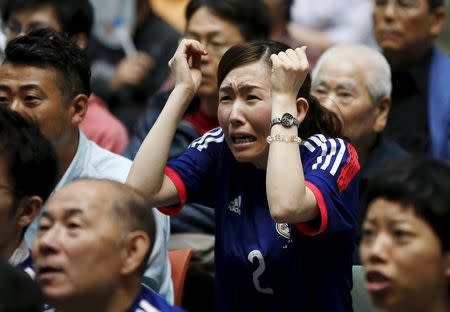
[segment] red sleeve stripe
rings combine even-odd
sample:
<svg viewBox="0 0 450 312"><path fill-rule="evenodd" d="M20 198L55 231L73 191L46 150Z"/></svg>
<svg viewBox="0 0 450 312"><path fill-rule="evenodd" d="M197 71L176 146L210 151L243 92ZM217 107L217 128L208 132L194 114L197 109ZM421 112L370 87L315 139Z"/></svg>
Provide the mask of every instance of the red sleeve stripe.
<svg viewBox="0 0 450 312"><path fill-rule="evenodd" d="M360 166L357 153L355 149L351 144L347 144L348 155L347 160L340 173L338 177L337 182L338 188L341 193L345 190L356 175L359 172Z"/></svg>
<svg viewBox="0 0 450 312"><path fill-rule="evenodd" d="M327 229L328 223L328 211L326 203L323 196L321 192L315 185L308 181L305 181L305 185L312 191L316 199L319 210L320 216L320 225L319 229L316 229L311 226L309 222L299 223L295 224L296 228L302 233L309 236L313 236L318 235L322 233Z"/></svg>
<svg viewBox="0 0 450 312"><path fill-rule="evenodd" d="M169 167L166 167L164 171L165 175L171 180L175 187L176 187L179 198L179 203L181 204L171 207L158 207L158 210L162 213L168 215L174 215L178 213L182 208L185 204L187 200L187 193L185 185L183 181L176 171Z"/></svg>

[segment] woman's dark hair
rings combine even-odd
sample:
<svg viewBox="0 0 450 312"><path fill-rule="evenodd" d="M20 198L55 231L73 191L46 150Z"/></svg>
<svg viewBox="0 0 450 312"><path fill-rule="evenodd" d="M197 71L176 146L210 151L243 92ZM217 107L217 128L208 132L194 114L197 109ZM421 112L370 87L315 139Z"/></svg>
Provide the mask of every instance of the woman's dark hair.
<svg viewBox="0 0 450 312"><path fill-rule="evenodd" d="M421 157L415 156L393 164L381 171L369 181L368 188L368 202L369 204L376 199L381 197L391 201L397 202L406 207L413 209L416 214L430 225L441 242L444 253L450 250L450 166L446 163L427 157Z"/></svg>
<svg viewBox="0 0 450 312"><path fill-rule="evenodd" d="M204 7L211 11L215 15L234 24L239 28L242 35L247 41L268 39L271 29L271 23L270 10L263 0L191 0L188 5L185 12L186 21L189 21L196 11Z"/></svg>
<svg viewBox="0 0 450 312"><path fill-rule="evenodd" d="M234 69L238 67L253 63L260 62L270 63L270 56L289 49L289 46L279 42L265 41L256 41L252 42L237 44L230 48L223 56L219 64L217 78L219 87L226 76ZM299 135L305 139L317 133L321 133L328 137L340 137L342 126L338 118L334 113L323 107L315 97L310 94L311 86L311 76L308 74L298 93L297 98L305 98L309 104L309 108L305 118L299 128Z"/></svg>

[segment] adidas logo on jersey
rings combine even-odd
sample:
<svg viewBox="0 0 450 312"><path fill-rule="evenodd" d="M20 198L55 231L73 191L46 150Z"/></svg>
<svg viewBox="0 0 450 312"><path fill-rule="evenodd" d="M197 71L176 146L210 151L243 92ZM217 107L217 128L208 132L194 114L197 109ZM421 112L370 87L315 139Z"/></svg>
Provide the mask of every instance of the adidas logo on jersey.
<svg viewBox="0 0 450 312"><path fill-rule="evenodd" d="M240 210L241 202L241 195L239 195L229 203L228 208L231 211L240 215L241 215L241 208Z"/></svg>

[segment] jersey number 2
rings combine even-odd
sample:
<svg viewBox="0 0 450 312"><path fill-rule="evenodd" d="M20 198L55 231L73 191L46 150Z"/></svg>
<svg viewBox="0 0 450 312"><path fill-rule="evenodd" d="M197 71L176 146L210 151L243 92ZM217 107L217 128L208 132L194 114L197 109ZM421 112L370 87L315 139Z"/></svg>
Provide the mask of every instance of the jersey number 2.
<svg viewBox="0 0 450 312"><path fill-rule="evenodd" d="M265 262L262 253L258 250L252 250L248 255L248 259L251 263L255 263L254 262L255 257L258 260L259 264L257 268L253 273L253 282L256 289L258 291L265 294L273 294L274 292L272 288L262 288L260 285L259 281L259 277L264 273L265 269Z"/></svg>

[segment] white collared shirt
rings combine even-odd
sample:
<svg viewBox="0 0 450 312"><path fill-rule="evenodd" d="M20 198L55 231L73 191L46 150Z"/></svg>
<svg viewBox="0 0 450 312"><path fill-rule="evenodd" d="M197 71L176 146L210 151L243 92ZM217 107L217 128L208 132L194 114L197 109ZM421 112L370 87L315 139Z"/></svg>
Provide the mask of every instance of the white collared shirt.
<svg viewBox="0 0 450 312"><path fill-rule="evenodd" d="M132 163L129 159L106 150L100 147L92 141L88 140L81 130L79 132L79 144L75 156L70 165L55 188L53 193L72 181L81 178L90 178L109 179L124 183L125 182ZM172 285L170 264L168 258L168 241L170 233L170 225L169 218L153 208L156 225L156 237L145 275L152 280L155 292L159 294L170 303L173 303L173 285ZM37 232L38 221L45 207L44 206L38 217L33 222L27 230L25 234L25 240L30 249Z"/></svg>

